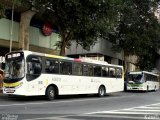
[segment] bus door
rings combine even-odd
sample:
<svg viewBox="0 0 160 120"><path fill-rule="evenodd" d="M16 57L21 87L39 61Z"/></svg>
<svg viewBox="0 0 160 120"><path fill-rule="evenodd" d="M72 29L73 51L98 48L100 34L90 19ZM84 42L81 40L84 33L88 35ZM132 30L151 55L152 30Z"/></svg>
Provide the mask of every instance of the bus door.
<svg viewBox="0 0 160 120"><path fill-rule="evenodd" d="M27 57L27 73L26 77L28 82L27 92L28 91L32 94L36 94L40 92L38 92L39 90L39 85L42 85L43 84L42 80L44 80L40 78L41 73L42 71L42 67L41 58L37 56L31 55Z"/></svg>

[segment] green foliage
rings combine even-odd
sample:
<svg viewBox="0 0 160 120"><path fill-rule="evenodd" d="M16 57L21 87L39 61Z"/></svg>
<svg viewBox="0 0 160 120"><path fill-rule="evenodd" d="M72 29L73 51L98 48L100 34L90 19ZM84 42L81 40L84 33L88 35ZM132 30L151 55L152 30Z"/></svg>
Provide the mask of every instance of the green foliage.
<svg viewBox="0 0 160 120"><path fill-rule="evenodd" d="M118 20L117 15L118 17L118 9L120 8L121 0L25 0L25 2L30 4L30 6L34 6L39 12L39 13L43 14L44 18L48 21L57 26L61 37L62 39L60 44L59 45L64 48L65 47L70 45L71 41L76 40L78 44L82 45L86 49L91 45L95 43L98 37L106 38L106 37L110 31L114 28Z"/></svg>
<svg viewBox="0 0 160 120"><path fill-rule="evenodd" d="M0 18L4 17L5 16L4 12L5 14L5 6L3 2L0 2Z"/></svg>
<svg viewBox="0 0 160 120"><path fill-rule="evenodd" d="M12 9L14 5L14 9L16 9L16 7L21 6L23 1L21 0L13 0L9 1L5 0L1 0L0 5L0 18L2 18L6 17L5 14L5 10L8 9ZM26 6L26 5L25 4L25 6Z"/></svg>
<svg viewBox="0 0 160 120"><path fill-rule="evenodd" d="M138 63L141 69L148 69L148 70L154 67L154 62L156 58L153 56L156 56L157 52L157 51L160 47L160 34L159 36L160 30L160 24L159 24L157 19L154 14L154 12L157 7L157 2L153 0L127 0L123 0L123 7L121 11L120 12L120 20L116 30L114 33L110 34L110 39L112 43L113 41L114 46L113 50L123 50L129 55L135 54L135 55L139 56L139 61Z"/></svg>
<svg viewBox="0 0 160 120"><path fill-rule="evenodd" d="M147 54L143 54L139 55L139 60L138 64L141 70L151 70L155 67L157 66L155 66L157 61L159 57L159 55L153 50L155 49L149 49Z"/></svg>
<svg viewBox="0 0 160 120"><path fill-rule="evenodd" d="M36 14L42 15L44 19L44 21L47 21L54 25L58 27L59 33L61 37L62 38L60 43L59 44L61 49L65 50L65 47L70 45L71 41L76 40L78 44L82 45L85 49L89 48L90 45L94 44L99 37L103 38L107 38L109 32L114 28L117 23L118 19L118 12L120 8L122 0L95 0L97 1L91 0L14 0L9 2L11 6L8 7L12 7L11 3L12 4L16 6L24 6L24 8L29 10L30 9L35 10L39 13ZM4 16L5 5L1 1L0 6L0 16Z"/></svg>
<svg viewBox="0 0 160 120"><path fill-rule="evenodd" d="M71 42L74 40L79 44L83 46L83 48L87 49L96 42L97 38L103 38L111 41L114 45L113 49L117 51L125 50L125 54L131 55L134 54L139 56L139 60L138 64L141 69L149 69L153 68L155 59L157 58L157 51L160 47L160 26L155 16L154 17L154 12L157 7L157 0L14 0L15 4L18 5L23 6L29 9L37 10L38 14L43 16L44 20L49 22L53 25L57 26L61 37L61 41L57 44L61 50L61 55L65 55L65 47L70 46ZM3 4L1 1L0 6L0 15L2 18L5 9Z"/></svg>

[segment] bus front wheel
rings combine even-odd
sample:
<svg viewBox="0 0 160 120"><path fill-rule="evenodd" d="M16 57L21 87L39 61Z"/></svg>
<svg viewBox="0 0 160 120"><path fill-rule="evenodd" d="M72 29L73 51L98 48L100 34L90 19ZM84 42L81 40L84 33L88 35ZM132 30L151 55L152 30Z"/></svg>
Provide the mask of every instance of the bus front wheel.
<svg viewBox="0 0 160 120"><path fill-rule="evenodd" d="M53 86L49 86L47 89L45 94L48 100L53 100L55 97L55 90Z"/></svg>
<svg viewBox="0 0 160 120"><path fill-rule="evenodd" d="M105 94L106 93L105 88L104 86L100 86L98 91L98 95L99 97L103 97Z"/></svg>

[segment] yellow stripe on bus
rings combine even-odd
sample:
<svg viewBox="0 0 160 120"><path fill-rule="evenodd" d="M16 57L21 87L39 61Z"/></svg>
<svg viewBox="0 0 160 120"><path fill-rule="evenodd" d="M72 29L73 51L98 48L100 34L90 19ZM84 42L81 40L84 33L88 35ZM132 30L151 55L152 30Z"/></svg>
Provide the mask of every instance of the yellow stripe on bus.
<svg viewBox="0 0 160 120"><path fill-rule="evenodd" d="M21 83L22 82L18 82L14 83L3 83L3 86L6 87L15 87L20 85Z"/></svg>
<svg viewBox="0 0 160 120"><path fill-rule="evenodd" d="M45 54L46 57L57 58L61 58L61 59L65 57L55 55L51 55Z"/></svg>

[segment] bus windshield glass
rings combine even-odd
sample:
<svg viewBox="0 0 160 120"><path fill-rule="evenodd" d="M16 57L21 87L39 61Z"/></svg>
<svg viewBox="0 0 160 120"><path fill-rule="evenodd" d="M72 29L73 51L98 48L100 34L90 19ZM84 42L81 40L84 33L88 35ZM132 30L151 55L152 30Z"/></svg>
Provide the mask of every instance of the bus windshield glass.
<svg viewBox="0 0 160 120"><path fill-rule="evenodd" d="M15 54L10 54L6 56L6 60L5 73L5 81L10 81L15 82L23 78L25 74L24 59L23 54L21 53L13 53Z"/></svg>
<svg viewBox="0 0 160 120"><path fill-rule="evenodd" d="M142 76L142 74L129 74L128 77L128 81L139 82L141 82Z"/></svg>

